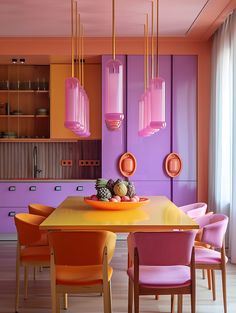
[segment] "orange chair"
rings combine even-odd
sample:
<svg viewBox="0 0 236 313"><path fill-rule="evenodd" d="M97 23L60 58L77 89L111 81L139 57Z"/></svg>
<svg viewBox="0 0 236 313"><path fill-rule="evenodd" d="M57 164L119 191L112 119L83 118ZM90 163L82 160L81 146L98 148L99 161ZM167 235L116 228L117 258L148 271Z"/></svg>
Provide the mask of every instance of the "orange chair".
<svg viewBox="0 0 236 313"><path fill-rule="evenodd" d="M29 213L42 216L47 217L52 213L55 209L56 208L48 206L41 204L29 204L28 207Z"/></svg>
<svg viewBox="0 0 236 313"><path fill-rule="evenodd" d="M48 234L51 257L51 282L52 304L52 313L59 312L60 308L59 299L59 294L72 293L92 293L96 292L103 293L104 305L104 313L111 313L111 298L110 283L113 271L109 264L112 258L114 252L116 240L116 236L114 233L107 231L63 231L59 232L55 231Z"/></svg>
<svg viewBox="0 0 236 313"><path fill-rule="evenodd" d="M19 302L20 275L20 266L24 266L24 298L27 298L28 280L28 267L31 266L37 267L40 266L50 266L50 251L47 237L47 233L39 230L39 226L46 218L41 216L25 213L15 214L15 223L17 231L18 238L17 247L16 270L16 292L15 307L15 311L18 312Z"/></svg>

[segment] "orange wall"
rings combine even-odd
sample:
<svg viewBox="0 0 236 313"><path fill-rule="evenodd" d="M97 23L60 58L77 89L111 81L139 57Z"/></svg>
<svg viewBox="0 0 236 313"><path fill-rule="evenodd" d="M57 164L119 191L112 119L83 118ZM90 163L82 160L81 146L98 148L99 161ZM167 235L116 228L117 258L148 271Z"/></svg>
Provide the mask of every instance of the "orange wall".
<svg viewBox="0 0 236 313"><path fill-rule="evenodd" d="M198 124L198 201L207 201L208 187L208 159L209 125L210 91L210 77L211 55L211 41L197 41L179 38L159 38L159 54L194 55L198 55ZM0 56L8 56L12 57L25 56L23 57L31 56L34 62L58 63L59 62L66 63L70 61L70 38L0 38ZM86 38L84 44L85 48L85 52L87 56L107 54L111 53L111 40L108 38ZM117 42L116 53L123 54L143 54L143 38L117 38Z"/></svg>

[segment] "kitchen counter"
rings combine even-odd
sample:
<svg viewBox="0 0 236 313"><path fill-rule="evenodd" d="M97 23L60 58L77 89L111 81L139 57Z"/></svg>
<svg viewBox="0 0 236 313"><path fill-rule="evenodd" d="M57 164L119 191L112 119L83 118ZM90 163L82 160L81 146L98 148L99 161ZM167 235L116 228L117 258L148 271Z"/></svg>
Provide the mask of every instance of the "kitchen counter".
<svg viewBox="0 0 236 313"><path fill-rule="evenodd" d="M14 179L0 179L0 183L4 183L11 182L11 183L16 182L16 183L21 182L27 183L28 182L44 182L48 183L51 182L72 183L78 183L80 182L87 183L85 182L89 183L94 182L95 184L96 180L94 179L57 179L47 178L49 179L41 178L26 178L18 179L12 178Z"/></svg>

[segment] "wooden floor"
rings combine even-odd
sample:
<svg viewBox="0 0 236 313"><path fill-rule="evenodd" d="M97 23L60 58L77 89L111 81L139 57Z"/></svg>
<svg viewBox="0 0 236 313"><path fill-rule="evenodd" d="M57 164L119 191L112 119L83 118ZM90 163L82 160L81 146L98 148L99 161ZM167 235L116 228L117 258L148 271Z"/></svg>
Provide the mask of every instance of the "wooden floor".
<svg viewBox="0 0 236 313"><path fill-rule="evenodd" d="M16 242L12 241L0 241L0 313L10 313L14 312L15 278L15 260ZM118 241L115 255L112 262L114 273L112 281L112 304L113 312L118 313L127 312L127 277L126 273L127 255L126 241ZM47 268L37 274L37 281L30 280L29 285L29 296L27 300L24 300L22 295L23 283L21 284L20 313L50 313L50 292L49 269ZM216 273L217 297L216 301L211 301L211 294L207 287L207 281L202 279L199 271L197 277L197 313L223 313L220 273ZM67 311L61 310L61 312L74 313L80 312L83 313L96 313L103 312L103 308L102 297L97 295L93 296L78 296L69 296L69 307ZM170 312L170 296L161 296L157 302L153 297L147 296L140 299L140 313L166 312ZM228 296L228 313L236 313L236 266L229 264L227 268L228 272L227 278ZM190 313L189 299L188 296L185 296L183 313Z"/></svg>

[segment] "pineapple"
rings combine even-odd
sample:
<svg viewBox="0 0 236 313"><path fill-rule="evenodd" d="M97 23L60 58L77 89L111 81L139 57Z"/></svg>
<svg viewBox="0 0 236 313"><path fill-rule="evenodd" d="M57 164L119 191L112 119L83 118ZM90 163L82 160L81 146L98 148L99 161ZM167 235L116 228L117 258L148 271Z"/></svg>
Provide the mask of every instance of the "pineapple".
<svg viewBox="0 0 236 313"><path fill-rule="evenodd" d="M99 178L96 180L96 183L95 187L96 189L106 187L106 185L108 181L107 179Z"/></svg>
<svg viewBox="0 0 236 313"><path fill-rule="evenodd" d="M101 200L108 199L112 198L112 194L108 188L104 187L99 187L101 188L96 188L97 190L97 198Z"/></svg>

